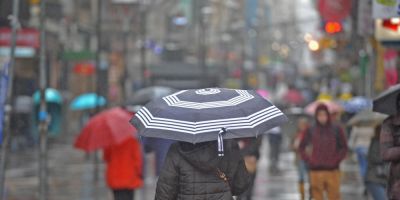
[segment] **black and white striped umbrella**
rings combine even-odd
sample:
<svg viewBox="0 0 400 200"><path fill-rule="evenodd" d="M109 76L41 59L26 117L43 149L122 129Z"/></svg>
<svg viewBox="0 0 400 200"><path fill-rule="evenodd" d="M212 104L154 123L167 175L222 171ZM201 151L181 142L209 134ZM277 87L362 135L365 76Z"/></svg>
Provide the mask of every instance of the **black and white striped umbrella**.
<svg viewBox="0 0 400 200"><path fill-rule="evenodd" d="M139 135L147 137L155 137L195 143L217 140L219 141L219 148L223 148L222 139L228 139L246 137L253 137L263 133L270 129L281 125L287 121L287 117L276 107L267 100L260 96L255 91L218 88L206 88L208 89L188 90L183 90L156 100L150 102L137 112L131 122L138 130Z"/></svg>

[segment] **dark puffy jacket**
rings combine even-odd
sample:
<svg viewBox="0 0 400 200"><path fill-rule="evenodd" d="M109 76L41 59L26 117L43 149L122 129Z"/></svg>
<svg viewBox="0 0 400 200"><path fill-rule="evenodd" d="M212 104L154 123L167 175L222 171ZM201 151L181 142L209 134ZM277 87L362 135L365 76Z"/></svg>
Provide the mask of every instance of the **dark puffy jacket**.
<svg viewBox="0 0 400 200"><path fill-rule="evenodd" d="M389 171L386 168L386 164L382 159L380 155L380 145L379 136L376 136L371 139L371 143L368 152L368 157L367 155L368 160L368 164L366 177L366 181L368 182L375 183L383 185L386 185L388 172L385 170Z"/></svg>
<svg viewBox="0 0 400 200"><path fill-rule="evenodd" d="M383 122L382 127L380 138L380 150L381 156L384 161L390 162L390 168L388 184L387 186L389 199L400 200L400 116L396 117L391 116Z"/></svg>
<svg viewBox="0 0 400 200"><path fill-rule="evenodd" d="M224 140L224 146L225 156L218 157L217 142L207 142L194 145L192 144L180 142L171 145L166 157L164 165L158 180L155 199L158 200L231 200L233 195L239 195L246 190L249 184L250 178L245 166L243 159L240 155L239 148L235 140ZM227 182L220 178L217 174L218 169L226 174L229 181Z"/></svg>

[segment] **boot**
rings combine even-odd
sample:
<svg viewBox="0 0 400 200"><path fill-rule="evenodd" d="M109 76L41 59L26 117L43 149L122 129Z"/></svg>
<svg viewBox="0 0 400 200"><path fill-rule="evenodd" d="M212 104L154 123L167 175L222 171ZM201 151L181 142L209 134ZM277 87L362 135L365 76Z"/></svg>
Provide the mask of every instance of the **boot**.
<svg viewBox="0 0 400 200"><path fill-rule="evenodd" d="M299 184L298 185L301 198L299 199L304 200L305 200L305 187L304 182L299 182Z"/></svg>

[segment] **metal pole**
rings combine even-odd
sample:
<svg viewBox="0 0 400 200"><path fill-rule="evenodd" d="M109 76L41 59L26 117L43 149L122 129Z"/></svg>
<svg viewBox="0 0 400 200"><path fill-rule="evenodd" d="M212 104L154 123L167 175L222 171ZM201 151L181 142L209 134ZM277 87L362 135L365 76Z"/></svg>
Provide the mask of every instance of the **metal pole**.
<svg viewBox="0 0 400 200"><path fill-rule="evenodd" d="M202 10L203 10L203 7L200 3L199 6L199 10L200 10L198 18L199 20L199 33L198 44L199 42L198 50L199 52L198 57L199 55L198 61L200 68L201 66L203 81L203 87L207 87L208 85L208 79L207 74L208 76L208 70L206 64L206 37L205 39L206 34L206 30L204 18Z"/></svg>
<svg viewBox="0 0 400 200"><path fill-rule="evenodd" d="M101 69L102 71L101 62L101 49L102 33L101 28L102 30L102 12L103 0L98 0L97 8L96 35L97 45L95 58L96 66L96 93L98 97L97 96L95 107L95 112L96 114L100 112L100 109L98 101L99 101L102 92ZM98 191L99 173L99 163L97 154L97 150L94 153L94 158L93 162L94 168L93 172L94 190L94 198L95 200L99 199Z"/></svg>
<svg viewBox="0 0 400 200"><path fill-rule="evenodd" d="M140 5L140 39L141 37L140 42L140 63L142 78L142 83L143 87L146 87L148 83L146 72L147 68L146 57L146 45L145 47L147 31L146 25L147 23L147 17L145 1L142 1Z"/></svg>
<svg viewBox="0 0 400 200"><path fill-rule="evenodd" d="M48 174L47 163L47 145L48 123L47 107L46 102L45 93L47 85L46 57L46 37L45 20L46 16L45 9L46 0L41 0L40 5L40 56L39 60L40 74L40 106L39 117L40 122L39 124L40 140L39 163L39 181L40 185L39 192L39 200L47 200L48 187L47 178Z"/></svg>
<svg viewBox="0 0 400 200"><path fill-rule="evenodd" d="M11 106L12 100L13 80L15 61L15 54L17 35L17 30L19 26L18 18L19 12L19 0L13 0L13 8L11 22L12 32L11 45L10 60L8 68L4 73L8 72L7 77L8 75L8 87L5 108L5 114L4 125L5 125L3 133L3 139L1 147L0 172L0 199L3 200L5 199L5 188L4 184L5 180L5 173L7 162L7 153L10 137L11 139L10 126L10 120L12 108ZM2 120L0 123L4 123Z"/></svg>

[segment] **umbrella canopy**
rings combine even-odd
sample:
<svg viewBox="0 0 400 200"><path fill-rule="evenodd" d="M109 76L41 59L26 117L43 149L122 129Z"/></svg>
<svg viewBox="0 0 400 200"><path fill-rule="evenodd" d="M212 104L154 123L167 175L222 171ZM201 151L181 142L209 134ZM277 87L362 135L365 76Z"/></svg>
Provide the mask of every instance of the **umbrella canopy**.
<svg viewBox="0 0 400 200"><path fill-rule="evenodd" d="M106 100L105 98L94 93L86 93L88 94L84 94L77 97L72 101L70 105L70 109L75 110L82 110L95 108L97 106L103 106L106 104Z"/></svg>
<svg viewBox="0 0 400 200"><path fill-rule="evenodd" d="M306 112L312 115L314 115L316 110L317 106L321 104L321 103L326 105L328 108L330 113L332 113L341 112L343 109L341 105L333 101L324 101L319 100L315 101L310 104L305 108Z"/></svg>
<svg viewBox="0 0 400 200"><path fill-rule="evenodd" d="M261 96L264 98L268 99L270 96L270 92L268 90L262 89L257 89L256 92Z"/></svg>
<svg viewBox="0 0 400 200"><path fill-rule="evenodd" d="M377 113L369 110L365 110L357 114L353 117L351 118L347 124L349 126L374 126L383 122L383 120L387 118L388 116L384 114Z"/></svg>
<svg viewBox="0 0 400 200"><path fill-rule="evenodd" d="M90 119L76 139L74 146L79 149L86 151L91 151L113 145L118 144L131 137L136 137L136 129L128 123L131 118L132 118L133 114L119 107L106 110L96 115Z"/></svg>
<svg viewBox="0 0 400 200"><path fill-rule="evenodd" d="M287 117L277 108L267 100L260 96L254 91L217 88L206 88L208 89L190 90L183 90L162 98L152 101L140 110L130 122L138 129L140 135L150 137L155 137L196 143L215 140L222 141L222 138L226 139L257 136L272 128L279 126L287 121Z"/></svg>
<svg viewBox="0 0 400 200"><path fill-rule="evenodd" d="M283 98L286 103L295 105L299 105L303 103L304 102L304 98L300 91L295 89L290 89L284 96Z"/></svg>
<svg viewBox="0 0 400 200"><path fill-rule="evenodd" d="M368 98L360 96L352 98L348 101L342 102L342 105L344 109L344 111L351 113L357 113L361 111L371 109L372 107L372 100Z"/></svg>
<svg viewBox="0 0 400 200"><path fill-rule="evenodd" d="M62 97L60 93L55 89L51 88L47 88L45 91L45 96L46 102L51 103L62 104ZM33 96L34 104L39 104L40 102L40 91L36 91Z"/></svg>
<svg viewBox="0 0 400 200"><path fill-rule="evenodd" d="M397 100L400 93L400 83L396 85L391 87L387 90L380 94L378 97L374 99L373 104L373 111L382 113L390 115L396 115L397 113Z"/></svg>
<svg viewBox="0 0 400 200"><path fill-rule="evenodd" d="M176 91L175 89L167 87L157 86L154 86L150 87L144 88L138 91L130 98L129 103L129 104L134 105L144 105L151 101L151 100L163 97L171 94Z"/></svg>

